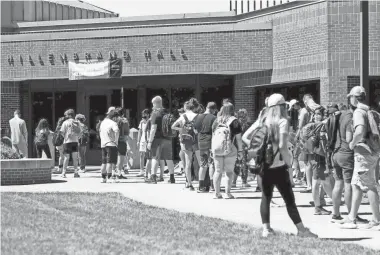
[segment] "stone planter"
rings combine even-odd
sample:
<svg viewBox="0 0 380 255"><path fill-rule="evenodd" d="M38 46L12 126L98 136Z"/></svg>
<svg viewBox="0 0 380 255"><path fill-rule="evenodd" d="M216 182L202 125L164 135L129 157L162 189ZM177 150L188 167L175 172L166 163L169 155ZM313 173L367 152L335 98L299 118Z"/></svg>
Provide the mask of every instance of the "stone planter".
<svg viewBox="0 0 380 255"><path fill-rule="evenodd" d="M18 159L0 160L1 164L1 185L23 185L28 184L47 183L51 182L52 173L52 159L43 159L28 158L24 159Z"/></svg>

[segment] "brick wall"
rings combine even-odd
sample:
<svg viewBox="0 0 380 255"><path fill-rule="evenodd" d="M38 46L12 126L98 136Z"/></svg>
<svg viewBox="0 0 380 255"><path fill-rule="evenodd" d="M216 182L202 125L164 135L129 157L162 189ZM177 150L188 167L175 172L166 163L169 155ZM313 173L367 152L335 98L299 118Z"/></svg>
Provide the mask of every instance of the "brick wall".
<svg viewBox="0 0 380 255"><path fill-rule="evenodd" d="M132 61L123 63L123 74L128 75L167 74L176 73L192 73L238 71L249 71L268 69L272 67L272 49L271 42L273 33L269 30L255 30L251 31L218 32L208 33L177 34L105 38L73 39L48 41L3 42L1 46L2 52L2 79L25 78L68 77L68 66L60 62L60 54L66 53L69 59L73 61L73 54L77 52L83 61L86 51L95 59L99 50L101 51L104 59L108 59L109 53L115 51L120 58L124 49L129 52ZM147 61L144 55L146 48L151 51L151 61ZM51 65L48 60L48 56L51 52L55 57L55 65ZM9 66L7 58L12 54L15 62L14 66ZM163 52L164 59L159 61L157 55L158 48ZM41 55L44 65L40 65L37 55ZM176 60L172 59L169 52L172 48ZM32 58L35 66L29 64L29 54ZM180 55L182 48L185 54L185 59ZM23 57L23 66L19 60L19 55Z"/></svg>
<svg viewBox="0 0 380 255"><path fill-rule="evenodd" d="M13 159L11 160L1 160L1 185L21 185L42 183L46 183L51 182L51 160L47 159Z"/></svg>
<svg viewBox="0 0 380 255"><path fill-rule="evenodd" d="M20 107L20 86L19 82L3 82L2 80L1 85L1 132L4 136L6 129L9 129L9 121L14 115L14 111L17 110L21 110Z"/></svg>

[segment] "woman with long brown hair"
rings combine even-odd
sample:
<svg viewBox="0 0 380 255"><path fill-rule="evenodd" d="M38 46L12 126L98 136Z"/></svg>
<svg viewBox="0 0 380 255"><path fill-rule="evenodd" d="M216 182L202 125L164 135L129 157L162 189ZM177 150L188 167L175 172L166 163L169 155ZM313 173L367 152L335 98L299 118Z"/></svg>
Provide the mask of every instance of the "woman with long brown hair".
<svg viewBox="0 0 380 255"><path fill-rule="evenodd" d="M35 130L35 137L34 141L36 146L37 153L37 157L40 158L42 157L42 151L44 151L47 157L51 159L51 154L50 149L48 143L48 138L50 134L49 125L47 119L43 118L39 122L36 129Z"/></svg>

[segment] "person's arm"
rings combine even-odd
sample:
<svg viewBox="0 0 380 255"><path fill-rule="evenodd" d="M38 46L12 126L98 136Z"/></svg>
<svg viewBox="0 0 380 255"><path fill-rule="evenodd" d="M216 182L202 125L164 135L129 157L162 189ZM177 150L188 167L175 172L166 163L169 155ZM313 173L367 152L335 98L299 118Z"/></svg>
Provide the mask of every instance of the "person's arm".
<svg viewBox="0 0 380 255"><path fill-rule="evenodd" d="M150 133L148 137L147 145L147 149L150 150L151 148L152 143L154 139L157 128L156 120L157 116L157 113L152 113L151 120Z"/></svg>
<svg viewBox="0 0 380 255"><path fill-rule="evenodd" d="M182 116L174 122L171 128L172 130L181 131L182 129L182 119L183 117Z"/></svg>
<svg viewBox="0 0 380 255"><path fill-rule="evenodd" d="M235 138L238 152L242 152L243 151L243 147L242 134L240 133L236 135L235 134Z"/></svg>
<svg viewBox="0 0 380 255"><path fill-rule="evenodd" d="M292 156L289 150L288 145L288 121L286 120L281 123L280 122L279 133L279 151L281 154L283 159L290 169L291 166L292 168Z"/></svg>
<svg viewBox="0 0 380 255"><path fill-rule="evenodd" d="M24 138L26 142L27 145L28 143L28 135L25 120L22 125L21 131Z"/></svg>
<svg viewBox="0 0 380 255"><path fill-rule="evenodd" d="M250 137L255 129L258 127L259 123L259 118L256 122L251 125L243 135L242 138L242 142L244 142L248 148L249 146L250 148L250 144L251 142Z"/></svg>
<svg viewBox="0 0 380 255"><path fill-rule="evenodd" d="M355 111L353 114L353 127L354 129L353 136L352 140L349 145L350 149L354 149L355 146L362 140L364 136L366 131L365 128L365 120L363 115L364 114L358 111Z"/></svg>
<svg viewBox="0 0 380 255"><path fill-rule="evenodd" d="M307 112L303 110L301 110L300 114L298 129L296 135L296 140L298 139L301 131L304 126L305 121L307 114L306 114Z"/></svg>
<svg viewBox="0 0 380 255"><path fill-rule="evenodd" d="M141 139L142 133L142 126L141 122L140 122L138 134L137 144L139 144Z"/></svg>
<svg viewBox="0 0 380 255"><path fill-rule="evenodd" d="M346 141L348 144L352 141L353 137L352 124L352 122L348 122L346 125Z"/></svg>
<svg viewBox="0 0 380 255"><path fill-rule="evenodd" d="M112 130L114 131L115 137L115 141L117 145L119 139L120 133L120 131L117 124L115 123L117 122L115 122L112 127Z"/></svg>

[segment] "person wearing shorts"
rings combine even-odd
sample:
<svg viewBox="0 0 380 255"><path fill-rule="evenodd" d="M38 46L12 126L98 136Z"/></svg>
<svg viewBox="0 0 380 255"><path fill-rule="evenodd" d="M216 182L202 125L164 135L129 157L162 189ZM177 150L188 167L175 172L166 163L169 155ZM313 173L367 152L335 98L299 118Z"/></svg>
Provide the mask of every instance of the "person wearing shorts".
<svg viewBox="0 0 380 255"><path fill-rule="evenodd" d="M339 119L339 123L337 133L336 141L334 151L335 151L332 156L332 164L334 169L334 173L335 183L332 196L333 196L333 213L331 221L334 223L342 219L340 212L341 198L343 189L344 187L344 195L345 203L349 212L351 209L352 191L351 184L354 167L354 153L349 147L349 143L351 142L353 133L352 128L352 119L353 115L351 111L347 110L341 112Z"/></svg>
<svg viewBox="0 0 380 255"><path fill-rule="evenodd" d="M213 177L210 177L214 174L213 161L211 155L212 126L216 118L217 107L215 102L208 102L205 113L198 115L195 120L195 128L197 135L197 140L198 146L200 153L200 161L199 184L198 193L204 193L209 192L211 184L211 189L214 190L214 186L212 182Z"/></svg>
<svg viewBox="0 0 380 255"><path fill-rule="evenodd" d="M102 182L105 183L112 178L112 171L117 164L118 156L118 145L119 135L120 131L118 126L114 119L116 119L118 115L116 111L115 112L115 107L110 107L107 113L107 116L102 122L99 129L101 143L102 153L102 163L101 168Z"/></svg>
<svg viewBox="0 0 380 255"><path fill-rule="evenodd" d="M186 188L189 188L190 192L195 190L192 184L192 175L191 170L193 159L193 155L195 154L197 158L198 162L200 162L200 153L198 147L197 141L196 140L192 143L185 141L181 140L181 150L184 155L184 167L186 175ZM183 129L186 123L194 121L198 114L193 112L197 107L193 102L189 100L189 101L185 102L184 107L185 113L177 120L175 122L172 126L172 130L175 130L179 131L180 138L183 134ZM194 132L196 132L195 129L194 127Z"/></svg>
<svg viewBox="0 0 380 255"><path fill-rule="evenodd" d="M79 126L78 122L74 120L75 114L74 109L70 109L65 112L66 120L62 124L60 131L64 137L63 148L63 153L64 157L62 177L66 179L66 173L69 162L70 156L71 154L72 158L74 167L74 178L79 178L78 167L78 148L79 134L73 133L73 126L77 125Z"/></svg>
<svg viewBox="0 0 380 255"><path fill-rule="evenodd" d="M352 88L348 95L350 108L354 110L353 115L353 128L354 132L352 141L349 145L350 149L354 149L354 170L351 183L352 187L352 203L350 212L347 218L343 222L342 228L351 229L357 228L357 217L362 198L363 192L367 193L372 213L372 221L364 227L367 229L380 230L379 193L378 195L377 188L376 171L379 155L372 151L370 147L367 145L368 133L370 132L370 128L368 125L368 115L369 107L364 104L366 95L364 88L360 86Z"/></svg>
<svg viewBox="0 0 380 255"><path fill-rule="evenodd" d="M147 150L151 151L152 161L152 167L153 173L147 183L153 184L157 184L157 172L161 159L166 160L170 173L170 182L175 184L174 174L173 151L171 139L165 138L162 131L162 121L164 116L166 112L162 105L162 98L159 96L157 96L152 99L153 109L151 117L151 128L150 133L148 136Z"/></svg>
<svg viewBox="0 0 380 255"><path fill-rule="evenodd" d="M120 107L119 107L115 109L117 116L115 120L118 126L120 134L119 136L117 150L118 148L118 154L116 167L117 169L113 173L112 178L115 179L127 179L127 178L123 176L122 171L123 172L124 163L126 159L127 155L127 142L129 138L129 124L128 120L124 117L124 109Z"/></svg>

